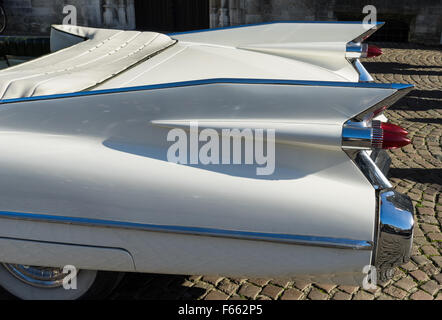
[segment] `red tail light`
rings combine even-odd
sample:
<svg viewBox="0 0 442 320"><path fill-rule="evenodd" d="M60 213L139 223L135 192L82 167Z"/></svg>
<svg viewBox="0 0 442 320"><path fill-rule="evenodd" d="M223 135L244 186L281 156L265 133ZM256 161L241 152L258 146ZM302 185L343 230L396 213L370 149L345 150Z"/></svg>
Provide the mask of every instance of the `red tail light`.
<svg viewBox="0 0 442 320"><path fill-rule="evenodd" d="M382 149L394 149L403 147L411 143L411 140L409 139L404 135L399 133L395 133L388 131L384 131L383 134Z"/></svg>
<svg viewBox="0 0 442 320"><path fill-rule="evenodd" d="M365 57L369 58L374 57L376 57L382 54L382 49L374 45L368 45L366 50Z"/></svg>
<svg viewBox="0 0 442 320"><path fill-rule="evenodd" d="M400 126L389 123L382 122L381 124L381 128L385 131L383 132L390 132L394 134L398 134L406 136L408 135L408 131L401 127Z"/></svg>
<svg viewBox="0 0 442 320"><path fill-rule="evenodd" d="M376 138L377 145L383 149L394 149L403 147L411 143L411 140L407 138L408 132L401 127L387 122L376 121L372 121L372 126L374 130L382 131L381 136L382 134L382 139Z"/></svg>
<svg viewBox="0 0 442 320"><path fill-rule="evenodd" d="M371 127L364 126L361 122L349 122L343 127L342 142L343 148L348 149L394 149L403 147L411 143L411 140L407 138L407 131L399 126L389 123L384 123L378 120L373 120Z"/></svg>

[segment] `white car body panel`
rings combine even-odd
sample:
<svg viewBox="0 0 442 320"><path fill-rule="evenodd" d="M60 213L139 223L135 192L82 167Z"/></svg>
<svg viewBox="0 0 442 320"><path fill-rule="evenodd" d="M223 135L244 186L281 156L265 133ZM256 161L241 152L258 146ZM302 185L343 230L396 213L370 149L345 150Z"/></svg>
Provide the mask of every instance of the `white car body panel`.
<svg viewBox="0 0 442 320"><path fill-rule="evenodd" d="M279 23L218 30L211 30L207 32L194 32L182 34L170 34L172 38L179 41L174 47L99 86L100 89L114 88L122 86L132 86L212 78L252 78L329 81L358 81L359 75L346 59L345 50L347 43L368 30L361 24L355 24L350 27L345 24L330 24L325 27L321 24L309 23ZM375 24L371 28L378 28Z"/></svg>
<svg viewBox="0 0 442 320"><path fill-rule="evenodd" d="M377 96L369 95L365 100L363 89L332 87L323 89L328 98L335 96L336 106L328 108L322 121L316 119L324 102L322 96L314 95L315 87L301 86L246 84L239 85L219 84L204 85L156 90L33 101L7 106L1 111L2 147L9 150L0 160L0 169L3 176L27 176L0 186L0 194L3 211L54 214L62 212L64 217L85 218L146 224L212 228L253 232L302 235L309 229L309 235L367 241L373 241L375 201L374 189L339 146L343 121L363 110L366 106L357 106L358 101L379 102L396 90L377 89ZM249 118L257 119L249 127L266 125L289 130L288 142L276 143L276 154L285 155L277 158L275 174L269 179L255 177L255 166L238 172L233 166L183 166L167 162L164 157L170 144L166 138L170 126L180 127L172 120L163 120L171 117L191 121L201 119L227 119L232 112L236 107L235 119ZM371 252L352 250L348 258L365 256L364 265L369 262ZM208 98L217 100L222 98L228 108L221 110L212 107ZM137 261L134 255L136 270L154 272ZM219 268L205 261L206 273ZM211 237L203 241L205 247L209 242L219 243L219 239ZM163 250L174 250L173 241L169 241L170 248L162 241ZM302 274L305 270L298 270L292 265L292 274ZM188 236L195 250L199 251L194 238ZM51 236L37 239L59 242ZM245 266L236 264L235 275ZM297 101L297 105L283 104L287 100ZM23 201L23 190L32 196ZM107 238L101 245L114 246ZM345 206L330 206L331 203L345 203ZM334 249L332 255L348 249ZM268 265L269 272L280 268ZM275 105L269 110L269 100ZM240 121L243 127L249 122ZM248 272L258 274L248 267ZM184 272L178 268L175 273ZM306 251L302 246L297 250Z"/></svg>
<svg viewBox="0 0 442 320"><path fill-rule="evenodd" d="M358 81L357 73L345 59L345 50L347 43L356 39L369 30L373 31L379 26L375 24L367 25L358 23L349 25L344 23L330 23L325 25L321 23L310 23L276 23L253 25L239 28L235 27L207 32L196 32L171 34L171 37L185 43L195 43L201 45L212 45L232 47L241 50L253 51L287 58L317 66L330 71L350 81ZM301 70L292 75L306 80L310 73Z"/></svg>
<svg viewBox="0 0 442 320"><path fill-rule="evenodd" d="M242 78L265 79L307 80L330 81L349 81L349 79L334 72L315 65L308 64L304 62L257 52L252 52L229 47L224 47L209 45L199 45L188 43L183 44L178 43L170 49L129 70L98 86L97 89L108 89L129 86L147 85L213 78ZM352 67L352 74L349 78L357 82L358 74Z"/></svg>
<svg viewBox="0 0 442 320"><path fill-rule="evenodd" d="M84 28L69 26L60 26L59 28L53 27L52 32L55 43L59 43L62 36L71 29L80 31L80 42L73 46L61 49L53 53L4 70L0 74L0 99L8 99L47 95L76 92L88 90L122 72L143 60L164 50L176 42L169 37L162 34L150 32L126 31ZM60 49L61 44L51 46ZM73 35L67 34L69 40ZM92 38L82 38L86 35Z"/></svg>
<svg viewBox="0 0 442 320"><path fill-rule="evenodd" d="M9 263L20 263L24 261L32 260L34 264L45 266L50 260L52 266L64 267L65 266L77 266L87 270L93 270L100 269L105 264L108 271L118 271L122 270L131 271L135 271L134 261L130 253L122 249L105 247L97 247L96 244L90 246L82 245L76 245L52 242L43 242L35 241L0 238L0 258L3 261L9 261ZM46 231L52 226L46 226ZM67 252L70 258L65 257ZM12 226L14 230L18 226ZM26 257L23 261L22 257Z"/></svg>
<svg viewBox="0 0 442 320"><path fill-rule="evenodd" d="M305 276L360 277L362 268L371 263L376 238L378 201L375 188L342 148L342 129L345 122L398 93L402 86L358 83L358 73L345 57L345 45L365 32L361 25L329 24L284 24L277 24L171 36L179 43L82 92L69 94L60 86L56 95L41 97L30 94L19 85L23 97L0 100L0 149L5 151L0 158L0 246L13 246L16 241L32 241L51 246L62 243L65 254L55 261L41 249L38 262L27 250L6 250L0 259L9 263L59 265L66 262L79 245L95 250L102 248L101 261L121 250L131 256L133 264L121 262L119 271L285 277ZM196 121L201 128L276 129L276 154L275 173L270 176L256 176L256 165L182 165L168 162L166 156L171 143L167 141L167 133L174 128L187 128ZM66 27L74 36L107 37L111 32ZM70 35L57 41L52 47L58 49L77 40ZM74 261L79 268L90 268L91 254ZM97 261L99 270L119 269Z"/></svg>

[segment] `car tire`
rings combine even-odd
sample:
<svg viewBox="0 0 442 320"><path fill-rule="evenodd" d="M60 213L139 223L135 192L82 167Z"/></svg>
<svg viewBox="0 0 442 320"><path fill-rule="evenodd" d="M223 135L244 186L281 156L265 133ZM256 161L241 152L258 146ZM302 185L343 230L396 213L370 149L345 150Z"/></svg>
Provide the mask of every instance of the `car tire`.
<svg viewBox="0 0 442 320"><path fill-rule="evenodd" d="M98 300L107 298L122 280L124 273L89 270L80 270L77 274L76 285L77 289L65 290L62 285L55 287L44 287L37 285L30 284L25 278L21 278L11 271L11 266L17 265L0 264L0 286L4 291L0 296L25 300Z"/></svg>

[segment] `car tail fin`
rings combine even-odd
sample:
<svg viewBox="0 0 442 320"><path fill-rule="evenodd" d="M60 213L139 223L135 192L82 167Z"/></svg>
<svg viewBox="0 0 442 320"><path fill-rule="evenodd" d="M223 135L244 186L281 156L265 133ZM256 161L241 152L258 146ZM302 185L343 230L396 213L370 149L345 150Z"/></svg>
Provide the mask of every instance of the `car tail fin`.
<svg viewBox="0 0 442 320"><path fill-rule="evenodd" d="M182 42L210 45L233 47L239 49L268 54L296 60L316 65L334 72L351 81L359 81L359 75L347 59L347 44L352 43L359 43L381 27L384 23L364 24L360 22L277 22L257 25L236 26L225 28L170 34L171 37ZM360 54L354 57L359 58Z"/></svg>
<svg viewBox="0 0 442 320"><path fill-rule="evenodd" d="M285 22L277 22L228 27L168 34L172 37L180 41L201 43L241 48L267 46L271 47L280 44L309 43L339 43L346 44L349 42L360 42L364 40L381 27L385 23L381 22L373 24L365 24L361 22L348 22L328 21L320 22L314 21L294 22L289 21Z"/></svg>
<svg viewBox="0 0 442 320"><path fill-rule="evenodd" d="M378 116L394 103L413 89L413 85L395 85L399 88L395 93L359 113L344 124L342 134L342 146L344 150L384 149L393 149L402 147L411 143L411 140L407 138L408 133L406 130L396 125L379 121L373 119Z"/></svg>
<svg viewBox="0 0 442 320"><path fill-rule="evenodd" d="M400 99L406 95L412 90L414 89L414 85L406 84L391 84L392 88L397 90L392 94L381 101L363 110L352 118L350 120L355 122L368 121L381 114L389 107L391 106Z"/></svg>

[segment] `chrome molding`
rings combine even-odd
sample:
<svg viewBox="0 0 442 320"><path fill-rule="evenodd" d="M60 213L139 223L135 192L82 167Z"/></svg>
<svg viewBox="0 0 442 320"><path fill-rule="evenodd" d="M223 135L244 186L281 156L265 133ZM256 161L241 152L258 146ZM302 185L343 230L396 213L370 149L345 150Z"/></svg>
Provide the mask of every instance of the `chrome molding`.
<svg viewBox="0 0 442 320"><path fill-rule="evenodd" d="M382 148L383 136L383 131L380 126L378 127L373 126L367 121L358 122L354 122L350 120L345 123L343 127L342 134L342 145L343 149L348 149L367 150L375 148Z"/></svg>
<svg viewBox="0 0 442 320"><path fill-rule="evenodd" d="M392 186L388 179L370 156L366 150L344 150L347 154L354 162L376 190L379 190L392 188Z"/></svg>
<svg viewBox="0 0 442 320"><path fill-rule="evenodd" d="M40 288L54 288L61 287L66 274L64 274L62 268L52 268L44 267L26 266L17 264L13 264L3 263L3 265L7 271L11 273L15 277L21 281L32 286Z"/></svg>
<svg viewBox="0 0 442 320"><path fill-rule="evenodd" d="M353 63L353 64L359 75L359 81L364 82L369 82L374 81L374 80L369 73L362 64L359 60L360 59L355 59Z"/></svg>
<svg viewBox="0 0 442 320"><path fill-rule="evenodd" d="M59 223L91 227L114 228L126 229L144 231L170 233L200 236L216 237L245 240L262 241L298 245L302 245L337 248L344 249L370 250L374 247L371 241L340 238L324 237L320 236L285 234L258 232L231 230L210 228L183 226L164 225L146 224L130 222L73 217L49 215L30 213L24 213L0 211L0 218L35 221L40 222Z"/></svg>
<svg viewBox="0 0 442 320"><path fill-rule="evenodd" d="M381 281L385 281L392 277L394 268L403 264L409 261L413 239L414 219L414 211L411 199L407 196L392 190L384 190L379 193L379 218L377 230L377 241L372 263L377 269L378 277Z"/></svg>
<svg viewBox="0 0 442 320"><path fill-rule="evenodd" d="M346 46L346 58L351 62L355 59L356 59L360 58L363 54L366 44L357 43L353 42L349 42Z"/></svg>
<svg viewBox="0 0 442 320"><path fill-rule="evenodd" d="M189 31L170 33L166 34L169 36L197 33L206 32L212 32L216 31L234 29L250 27L259 26L265 25L294 23L307 24L362 24L362 21L299 21L295 20L291 21L279 21L259 23L233 26L223 27L208 29L193 30ZM373 27L361 35L361 37L366 35L371 34L381 27L385 22L378 22L369 25ZM354 42L359 42L358 40Z"/></svg>
<svg viewBox="0 0 442 320"><path fill-rule="evenodd" d="M376 25L374 25L364 33L351 41L357 43L364 41L365 40L375 32L382 27L385 23L383 22L377 22Z"/></svg>
<svg viewBox="0 0 442 320"><path fill-rule="evenodd" d="M363 49L363 44L359 43L351 42L349 42L346 47L346 52L353 52L362 54L364 47Z"/></svg>
<svg viewBox="0 0 442 320"><path fill-rule="evenodd" d="M130 87L85 91L42 96L38 96L0 100L0 104L24 102L45 100L89 96L108 94L156 90L174 88L197 86L203 85L226 84L248 84L271 85L288 85L311 86L340 87L363 88L392 89L400 90L414 86L405 84L393 83L379 83L357 82L347 82L298 80L259 79L224 78L215 78L209 79L194 80L178 82L150 85Z"/></svg>
<svg viewBox="0 0 442 320"><path fill-rule="evenodd" d="M354 126L350 124L346 124L343 128L342 133L342 147L345 149L350 149L367 150L372 148L372 144L373 130L372 128L358 126Z"/></svg>
<svg viewBox="0 0 442 320"><path fill-rule="evenodd" d="M381 109L381 108L386 106L390 106L400 99L401 98L408 94L410 91L414 89L414 85L406 85L408 86L404 86L401 88L396 88L397 90L396 92L386 99L385 99L374 105L368 109L359 114L354 117L351 121L358 122L364 121L365 122L373 115L374 111Z"/></svg>

